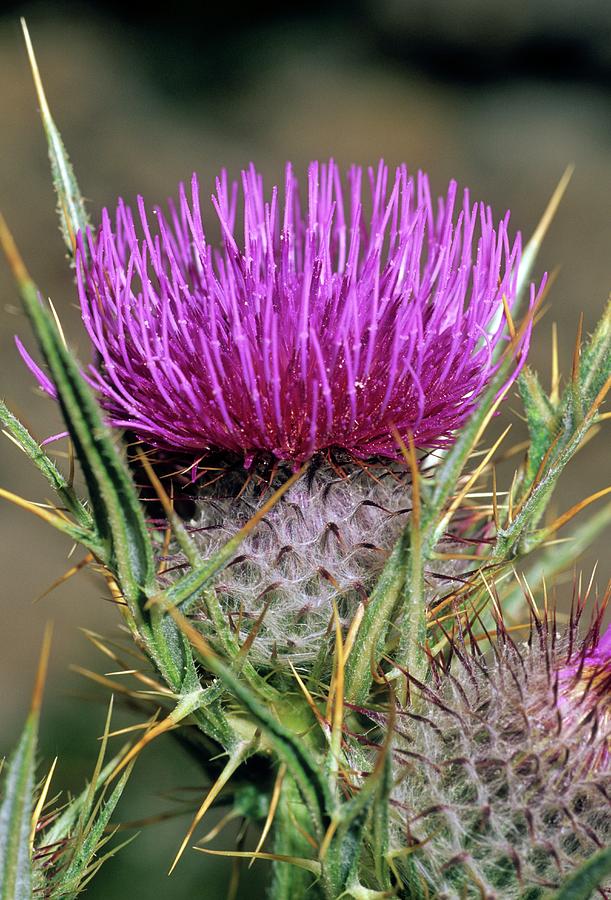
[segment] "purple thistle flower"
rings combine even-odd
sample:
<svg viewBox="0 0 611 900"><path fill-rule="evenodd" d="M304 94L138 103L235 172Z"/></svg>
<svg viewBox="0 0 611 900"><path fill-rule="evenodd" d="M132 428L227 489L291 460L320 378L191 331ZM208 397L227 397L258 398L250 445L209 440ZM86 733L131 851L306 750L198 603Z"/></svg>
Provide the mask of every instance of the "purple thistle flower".
<svg viewBox="0 0 611 900"><path fill-rule="evenodd" d="M336 164L310 164L304 210L291 164L286 166L284 199L276 186L266 201L262 177L252 165L242 173L243 241L237 237L238 187L221 174L212 201L224 237L222 249L213 248L204 234L197 177L193 175L190 198L181 184L178 206L169 201L169 218L156 206L152 222L139 196L137 221L121 199L113 221L106 209L96 238L89 233L78 237L77 276L83 319L98 356L87 372L111 423L158 447L198 453L220 449L244 456L247 466L258 452L297 464L326 448L342 448L357 458L398 457L395 428L405 440L411 431L417 447L442 447L472 412L498 364L497 348L505 338L504 300L513 307L521 249L520 235L510 242L507 214L495 229L490 207L471 203L468 190L459 201L455 182L434 205L426 175L410 176L402 165L392 177L383 162L366 173L353 165L343 188ZM509 380L514 378L525 357L529 339L528 327L511 348L518 362ZM43 387L50 388L25 354Z"/></svg>

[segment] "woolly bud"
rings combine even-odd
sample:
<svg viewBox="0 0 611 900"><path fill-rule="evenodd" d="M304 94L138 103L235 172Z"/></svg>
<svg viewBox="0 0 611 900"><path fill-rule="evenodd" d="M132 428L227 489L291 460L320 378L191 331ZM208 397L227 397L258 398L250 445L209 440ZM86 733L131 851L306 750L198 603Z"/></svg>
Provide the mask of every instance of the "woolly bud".
<svg viewBox="0 0 611 900"><path fill-rule="evenodd" d="M543 622L525 645L516 646L502 630L491 661L457 644L453 671L437 672L431 688L423 686L419 712L400 711L395 758L401 774L394 798L398 821L394 840L412 849L405 866L404 877L427 897L427 888L440 898L483 897L501 900L520 897L537 898L559 885L569 873L611 838L611 779L609 750L611 738L611 630L600 639L595 623L582 642L577 640L575 623L560 637Z"/></svg>
<svg viewBox="0 0 611 900"><path fill-rule="evenodd" d="M337 470L325 463L297 481L240 545L232 561L217 576L214 587L224 610L241 643L245 641L254 626L258 631L249 655L253 661L267 662L287 655L296 664L315 657L329 627L335 603L346 626L379 575L393 545L405 525L410 506L409 476L402 466L349 467ZM243 469L205 488L195 502L196 511L188 529L203 558L210 558L248 522L270 496L269 485L253 476L245 481ZM164 578L169 582L181 573L182 556L176 555L167 559L168 571ZM195 610L195 618L206 619L205 609Z"/></svg>

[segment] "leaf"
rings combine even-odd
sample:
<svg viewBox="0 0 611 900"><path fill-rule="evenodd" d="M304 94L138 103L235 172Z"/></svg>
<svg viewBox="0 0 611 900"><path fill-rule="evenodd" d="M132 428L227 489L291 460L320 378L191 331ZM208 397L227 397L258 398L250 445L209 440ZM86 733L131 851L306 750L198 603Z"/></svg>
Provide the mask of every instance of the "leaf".
<svg viewBox="0 0 611 900"><path fill-rule="evenodd" d="M287 773L282 782L273 831L273 852L276 859L273 864L273 871L270 895L275 900L292 900L299 897L308 897L313 894L312 900L317 897L312 888L312 874L294 865L286 865L284 861L288 858L295 859L306 859L311 856L315 847L309 834L309 819L308 812L300 793L292 777ZM317 863L319 871L321 863Z"/></svg>
<svg viewBox="0 0 611 900"><path fill-rule="evenodd" d="M526 367L518 380L518 386L525 410L530 440L526 478L528 483L532 483L550 445L555 437L558 427L556 412L541 386L537 375Z"/></svg>
<svg viewBox="0 0 611 900"><path fill-rule="evenodd" d="M140 502L126 466L115 447L109 431L102 420L100 410L91 391L82 376L73 356L64 345L55 323L40 301L36 288L26 270L4 221L0 219L0 238L19 289L23 303L54 381L64 417L86 480L100 541L106 548L105 562L117 573L121 589L136 622L142 622L146 591L151 591L155 576L152 547Z"/></svg>
<svg viewBox="0 0 611 900"><path fill-rule="evenodd" d="M37 739L38 714L30 714L19 743L8 764L4 780L4 796L0 811L0 900L32 900L32 877L30 847L29 842L33 801L35 762Z"/></svg>
<svg viewBox="0 0 611 900"><path fill-rule="evenodd" d="M49 524L75 541L95 552L99 552L101 548L96 540L92 538L90 532L75 525L52 509L40 504L30 501L0 487L0 498L7 500L16 506L27 510Z"/></svg>
<svg viewBox="0 0 611 900"><path fill-rule="evenodd" d="M363 847L366 825L369 818L373 818L373 830L375 845L374 854L381 853L380 857L375 856L376 875L381 885L390 885L389 875L385 862L388 845L388 810L390 806L390 796L393 786L391 751L395 727L395 699L391 690L391 704L386 727L386 737L373 769L364 780L355 794L336 809L330 826L321 845L319 857L323 863L323 879L331 889L331 896L338 897L345 886L357 881L358 865Z"/></svg>
<svg viewBox="0 0 611 900"><path fill-rule="evenodd" d="M82 792L71 800L59 815L44 832L44 842L49 845L64 840L70 836L79 817L83 816L85 820L90 817L96 793L101 789L118 764L122 755L122 751L114 757L100 770L98 775L93 782L93 792L90 784Z"/></svg>
<svg viewBox="0 0 611 900"><path fill-rule="evenodd" d="M239 701L275 752L279 760L284 763L294 779L306 805L317 836L321 840L327 826L333 804L328 784L322 774L318 762L309 751L305 742L282 724L267 707L262 704L252 689L230 668L216 656L199 633L179 611L170 607L169 613L205 663L206 667L216 675Z"/></svg>
<svg viewBox="0 0 611 900"><path fill-rule="evenodd" d="M541 517L561 472L585 441L609 386L611 375L611 303L607 308L589 342L581 350L581 324L578 332L573 363L573 376L558 403L546 396L535 376L526 369L520 379L520 389L526 413L531 445L529 450L526 470L520 485L520 498L516 508L520 511L527 508L532 529Z"/></svg>
<svg viewBox="0 0 611 900"><path fill-rule="evenodd" d="M61 873L61 877L52 896L65 898L71 900L80 893L81 884L88 875L92 863L97 867L97 861L93 860L100 848L106 843L105 832L122 794L132 769L133 763L125 771L106 802L100 801L94 814L95 818L75 849L71 862L66 871Z"/></svg>
<svg viewBox="0 0 611 900"><path fill-rule="evenodd" d="M560 890L554 894L550 900L588 900L598 886L602 885L611 872L611 847L607 847L594 854L575 872L566 880Z"/></svg>
<svg viewBox="0 0 611 900"><path fill-rule="evenodd" d="M372 679L371 669L384 651L384 642L392 617L392 613L400 597L405 581L408 563L410 532L408 525L397 542L372 592L346 665L345 696L347 702L359 704L364 703L369 693Z"/></svg>
<svg viewBox="0 0 611 900"><path fill-rule="evenodd" d="M32 868L30 842L32 819L36 750L40 709L49 656L51 639L51 629L48 625L44 636L33 694L30 713L18 744L6 768L2 803L0 807L0 900L32 900Z"/></svg>
<svg viewBox="0 0 611 900"><path fill-rule="evenodd" d="M581 447L591 429L595 415L604 395L604 386L586 414L570 433L567 438L551 448L554 452L548 452L546 462L539 475L539 479L534 482L511 522L504 527L498 529L496 545L493 554L495 561L510 558L519 542L523 552L529 552L542 538L534 530L544 511L563 470Z"/></svg>
<svg viewBox="0 0 611 900"><path fill-rule="evenodd" d="M397 432L397 437L411 472L412 483L411 498L412 511L409 519L410 543L408 564L405 582L401 591L400 615L398 619L399 637L399 647L395 657L395 663L420 680L424 677L426 668L426 658L423 650L426 638L426 597L424 587L424 560L422 550L421 522L422 518L422 480L418 467L413 437L409 434L409 446L405 447ZM408 701L408 684L405 678L404 704Z"/></svg>
<svg viewBox="0 0 611 900"><path fill-rule="evenodd" d="M73 489L51 459L23 425L7 407L5 403L0 400L0 421L3 425L7 436L31 459L54 490L64 505L74 516L82 527L91 528L93 523L90 513L76 495Z"/></svg>
<svg viewBox="0 0 611 900"><path fill-rule="evenodd" d="M53 183L58 198L58 212L60 220L60 229L71 258L75 259L76 233L86 230L90 223L85 208L84 201L75 177L73 169L56 126L50 112L30 37L25 20L21 18L21 23L35 86L40 106L40 113L47 140Z"/></svg>
<svg viewBox="0 0 611 900"><path fill-rule="evenodd" d="M605 383L611 372L611 300L607 306L591 338L582 353L580 368L580 387L582 399L587 409L592 404Z"/></svg>

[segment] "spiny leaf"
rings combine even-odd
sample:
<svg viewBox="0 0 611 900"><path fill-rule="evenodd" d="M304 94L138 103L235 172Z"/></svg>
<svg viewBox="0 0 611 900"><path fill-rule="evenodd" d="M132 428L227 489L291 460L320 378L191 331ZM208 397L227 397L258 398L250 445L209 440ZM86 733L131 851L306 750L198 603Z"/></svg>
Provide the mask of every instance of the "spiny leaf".
<svg viewBox="0 0 611 900"><path fill-rule="evenodd" d="M18 744L8 764L4 780L3 800L0 809L0 900L32 900L32 871L30 837L32 817L36 751L40 710L50 651L51 629L46 627L33 694L30 713Z"/></svg>
<svg viewBox="0 0 611 900"><path fill-rule="evenodd" d="M90 531L79 527L75 525L52 509L30 501L0 487L0 498L7 500L15 505L32 513L72 539L97 553L101 548L97 541L92 536Z"/></svg>
<svg viewBox="0 0 611 900"><path fill-rule="evenodd" d="M50 112L30 37L25 20L21 18L21 23L40 107L40 113L47 140L53 183L57 196L61 231L71 259L75 257L76 234L80 231L84 231L90 224L85 208L84 201L75 177L73 169L56 126Z"/></svg>
<svg viewBox="0 0 611 900"><path fill-rule="evenodd" d="M50 458L33 438L25 427L7 407L5 403L0 400L0 421L3 425L8 437L13 440L34 463L57 494L64 505L74 516L81 526L88 528L92 528L92 521L90 513L76 495L72 487Z"/></svg>
<svg viewBox="0 0 611 900"><path fill-rule="evenodd" d="M557 425L556 413L549 399L543 390L536 374L526 367L517 383L526 415L530 439L530 443L526 476L528 483L532 482L547 451L555 436Z"/></svg>
<svg viewBox="0 0 611 900"><path fill-rule="evenodd" d="M408 525L395 545L373 590L358 631L346 667L345 694L347 702L359 704L364 703L370 690L372 678L371 669L384 652L384 642L392 617L392 612L398 601L405 582L408 564L410 533Z"/></svg>
<svg viewBox="0 0 611 900"><path fill-rule="evenodd" d="M604 396L605 385L586 414L565 441L558 441L549 456L537 482L530 488L527 496L510 522L504 527L498 530L496 545L492 555L497 560L510 558L519 542L524 553L530 551L532 540L536 544L539 540L533 532L544 511L563 470L581 447L589 432L598 408Z"/></svg>
<svg viewBox="0 0 611 900"><path fill-rule="evenodd" d="M131 772L132 764L126 770L105 803L100 802L95 819L77 847L69 867L62 873L56 896L72 900L80 893L81 883L88 873L88 868L94 860L95 855L103 844L105 831L115 810Z"/></svg>
<svg viewBox="0 0 611 900"><path fill-rule="evenodd" d="M582 353L580 369L580 388L583 400L587 408L593 401L603 386L611 371L611 300L607 306L590 340L586 345Z"/></svg>
<svg viewBox="0 0 611 900"><path fill-rule="evenodd" d="M362 850L366 823L373 809L376 838L380 842L376 848L382 852L382 856L376 860L376 867L382 884L388 883L388 873L379 872L384 866L388 832L387 811L390 804L390 792L393 786L391 767L391 748L394 731L395 700L391 693L391 704L384 745L379 753L373 770L365 779L354 796L337 807L320 849L319 857L323 863L323 879L334 897L338 896L343 888L357 879L358 865ZM383 812L377 807L384 807Z"/></svg>
<svg viewBox="0 0 611 900"><path fill-rule="evenodd" d="M96 779L92 781L93 793L90 784L78 795L72 799L58 817L45 829L44 840L46 844L51 845L68 838L73 832L77 820L83 815L85 820L90 818L96 794L104 785L118 764L123 755L123 750L114 757L100 770Z"/></svg>
<svg viewBox="0 0 611 900"><path fill-rule="evenodd" d="M520 508L539 483L545 481L550 470L561 458L568 462L564 454L576 435L580 436L572 455L577 451L587 436L597 410L604 397L611 374L611 303L603 315L590 341L581 350L581 324L577 340L573 366L573 377L558 402L552 400L557 387L552 388L552 395L548 398L543 391L535 375L526 370L520 378L520 388L525 408L531 443L526 470L521 486Z"/></svg>
<svg viewBox="0 0 611 900"><path fill-rule="evenodd" d="M575 872L567 879L561 889L548 900L589 900L598 886L602 885L611 873L611 847L607 847L594 854Z"/></svg>
<svg viewBox="0 0 611 900"><path fill-rule="evenodd" d="M310 873L298 867L284 864L283 860L287 858L295 859L308 858L318 849L310 834L310 822L307 808L293 779L288 770L282 784L275 818L273 834L273 850L276 860L273 864L273 874L270 895L275 900L293 900L298 897L319 897L318 892L314 893L311 874L318 874L321 863L317 862L318 872Z"/></svg>
<svg viewBox="0 0 611 900"><path fill-rule="evenodd" d="M611 525L611 503L608 503L572 532L568 539L546 549L540 559L527 570L525 578L533 593L537 593L546 580L550 584L558 574L572 568L581 554L591 545L593 541ZM507 593L502 594L501 606L508 620L512 620L524 606L524 591L519 583Z"/></svg>
<svg viewBox="0 0 611 900"><path fill-rule="evenodd" d="M0 810L0 900L32 900L32 876L29 840L33 801L35 760L37 735L38 715L31 715L28 719L19 743L8 764L4 782L4 797Z"/></svg>
<svg viewBox="0 0 611 900"><path fill-rule="evenodd" d="M102 545L107 544L107 562L112 569L116 569L123 594L136 621L141 621L144 592L151 589L155 576L152 548L141 505L128 472L101 417L99 408L72 355L65 346L54 322L41 303L35 286L28 274L3 219L0 223L0 237L25 307L56 386L64 417L86 480L92 504L95 522Z"/></svg>
<svg viewBox="0 0 611 900"><path fill-rule="evenodd" d="M260 729L267 742L275 751L279 760L285 764L295 781L307 807L317 835L321 838L327 826L330 812L333 804L327 783L322 775L318 764L301 739L279 722L269 709L261 703L252 689L231 669L216 656L201 635L176 609L170 608L168 612L188 639L209 670L213 672L240 702L243 708L250 716L255 726Z"/></svg>
<svg viewBox="0 0 611 900"><path fill-rule="evenodd" d="M399 441L405 459L410 469L412 484L412 511L409 522L410 536L410 551L406 579L401 592L401 609L399 621L399 647L395 658L397 663L420 680L423 676L426 663L423 649L426 637L426 604L424 586L424 562L422 550L421 522L422 516L422 499L421 495L422 481L418 467L413 436L409 433L409 446L405 447L397 431L396 437ZM408 686L406 682L403 703L407 703Z"/></svg>

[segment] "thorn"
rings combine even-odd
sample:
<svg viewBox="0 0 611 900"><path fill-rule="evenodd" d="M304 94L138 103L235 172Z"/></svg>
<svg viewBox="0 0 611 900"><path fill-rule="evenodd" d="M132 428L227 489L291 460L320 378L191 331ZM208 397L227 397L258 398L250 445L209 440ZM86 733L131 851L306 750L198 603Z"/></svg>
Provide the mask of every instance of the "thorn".
<svg viewBox="0 0 611 900"><path fill-rule="evenodd" d="M520 268L524 275L518 278L518 290L522 289L529 276L531 268L538 251L553 220L573 174L575 165L570 164L565 170L547 205L541 218L526 246L522 255L522 262Z"/></svg>
<svg viewBox="0 0 611 900"><path fill-rule="evenodd" d="M516 334L516 330L506 296L503 293L502 298L503 307L512 345L515 343Z"/></svg>
<svg viewBox="0 0 611 900"><path fill-rule="evenodd" d="M34 688L32 696L31 707L31 712L36 714L40 711L46 678L48 669L48 665L52 640L53 626L51 622L48 622L45 627Z"/></svg>
<svg viewBox="0 0 611 900"><path fill-rule="evenodd" d="M45 804L52 778L58 761L58 757L55 758L47 775L32 815L30 837L29 841L30 853L32 853L35 836L39 819Z"/></svg>
<svg viewBox="0 0 611 900"><path fill-rule="evenodd" d="M498 500L497 486L496 469L494 465L492 468L492 492L493 518L495 526L497 533L499 529Z"/></svg>
<svg viewBox="0 0 611 900"><path fill-rule="evenodd" d="M172 874L184 852L192 836L195 829L231 777L249 754L254 744L253 740L239 744L234 750L218 778L208 792L193 819L169 870L168 875Z"/></svg>
<svg viewBox="0 0 611 900"><path fill-rule="evenodd" d="M583 311L580 314L578 327L573 357L572 372L572 378L573 384L577 387L579 376L581 353L581 349L583 325Z"/></svg>
<svg viewBox="0 0 611 900"><path fill-rule="evenodd" d="M555 407L559 401L559 384L560 380L559 371L558 330L556 322L552 322L552 365L551 382L550 401Z"/></svg>
<svg viewBox="0 0 611 900"><path fill-rule="evenodd" d="M255 853L259 853L266 839L274 819L280 797L282 785L287 771L286 765L282 763L279 768L275 782L270 802L268 814L258 842L255 848ZM247 868L251 868L255 860L252 858Z"/></svg>
<svg viewBox="0 0 611 900"><path fill-rule="evenodd" d="M15 241L1 212L0 215L0 245L4 253L14 278L19 285L30 281L29 275L17 248Z"/></svg>
<svg viewBox="0 0 611 900"><path fill-rule="evenodd" d="M36 598L34 602L39 602L60 586L71 578L93 561L93 555L89 553L78 563L73 566L57 579Z"/></svg>
<svg viewBox="0 0 611 900"><path fill-rule="evenodd" d="M589 505L599 499L611 492L611 486L598 491L576 504L566 512L560 516L549 526L544 529L546 536L555 532L568 522Z"/></svg>

